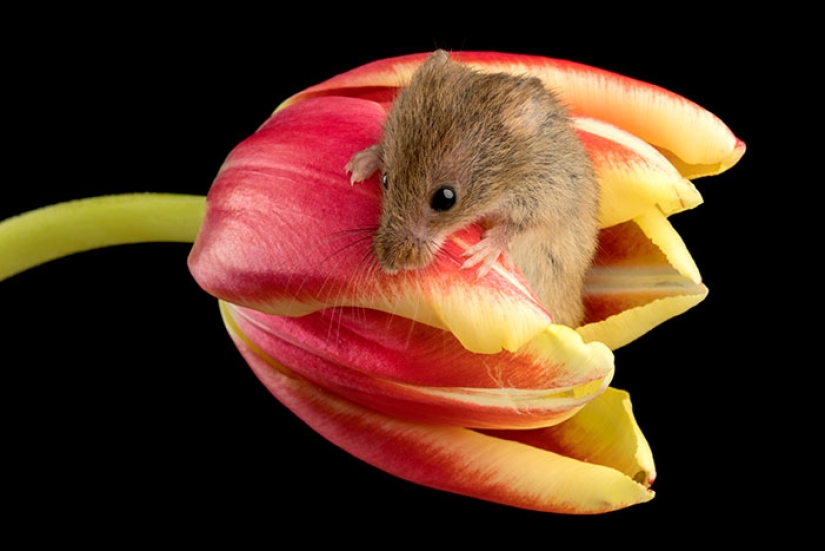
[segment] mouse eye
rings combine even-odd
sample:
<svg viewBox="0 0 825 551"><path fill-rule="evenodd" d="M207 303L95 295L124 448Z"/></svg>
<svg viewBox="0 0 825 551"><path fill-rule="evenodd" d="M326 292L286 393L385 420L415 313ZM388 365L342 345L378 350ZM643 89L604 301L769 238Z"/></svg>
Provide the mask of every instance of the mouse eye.
<svg viewBox="0 0 825 551"><path fill-rule="evenodd" d="M385 171L381 176L381 181L382 185L385 190L388 189L388 175Z"/></svg>
<svg viewBox="0 0 825 551"><path fill-rule="evenodd" d="M437 189L431 200L431 208L437 211L446 211L450 209L455 205L457 197L456 193L453 187L446 185Z"/></svg>

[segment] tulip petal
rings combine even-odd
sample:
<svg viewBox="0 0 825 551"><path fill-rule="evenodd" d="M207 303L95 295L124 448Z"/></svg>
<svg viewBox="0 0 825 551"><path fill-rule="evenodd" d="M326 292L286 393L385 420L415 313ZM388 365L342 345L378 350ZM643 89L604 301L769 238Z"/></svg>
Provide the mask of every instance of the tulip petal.
<svg viewBox="0 0 825 551"><path fill-rule="evenodd" d="M606 392L589 403L570 420L555 426L532 430L484 431L488 434L527 444L531 446L583 461L611 467L646 486L652 485L657 475L651 449L635 419L628 392L609 387Z"/></svg>
<svg viewBox="0 0 825 551"><path fill-rule="evenodd" d="M239 349L263 384L287 407L323 437L360 459L391 474L421 485L521 508L557 513L590 514L614 510L651 500L654 495L647 487L616 469L572 458L509 440L494 437L461 427L416 423L384 415L347 401L298 376L259 352L252 342L238 335L229 320L228 328Z"/></svg>
<svg viewBox="0 0 825 551"><path fill-rule="evenodd" d="M228 323L239 337L254 342L259 355L269 361L277 361L296 374L333 393L391 416L428 423L487 428L529 428L549 426L564 421L605 390L613 375L612 353L600 343L585 345L574 330L555 324L516 353L504 352L488 355L471 354L448 332L373 310L346 308L325 310L297 318L274 316L228 304L221 306Z"/></svg>
<svg viewBox="0 0 825 551"><path fill-rule="evenodd" d="M436 261L425 269L391 275L381 271L371 251L371 238L380 210L380 185L375 178L353 187L343 169L352 154L374 142L384 116L383 108L373 102L348 98L332 97L306 100L280 112L230 154L209 192L205 219L189 259L190 271L205 291L224 300L272 314L296 316L334 306L356 306L376 309L451 331L470 350L483 353L517 349L546 329L553 319L540 307L523 276L498 264L484 277L479 278L475 270L461 270L461 253L480 240L482 229L474 225L452 235L444 244Z"/></svg>
<svg viewBox="0 0 825 551"><path fill-rule="evenodd" d="M569 61L536 56L487 52L453 52L452 57L483 71L533 75L542 79L548 87L558 92L574 112L606 121L635 135L673 157L676 167L688 178L720 173L737 163L745 151L745 146L718 117L685 98L658 86L604 70ZM413 54L373 62L336 76L286 99L281 108L309 98L324 95L346 95L389 102L398 88L408 83L414 71L428 54Z"/></svg>
<svg viewBox="0 0 825 551"><path fill-rule="evenodd" d="M498 265L483 278L460 268L460 254L480 238L481 228L473 225L449 237L435 263L426 269L389 275L378 268L370 249L371 234L380 210L380 186L374 179L353 188L344 172L330 167L344 166L352 153L373 143L385 113L375 102L341 97L327 97L301 102L280 112L230 154L207 197L207 215L189 260L191 272L204 289L221 299L270 314L296 316L336 306L372 308L453 332L465 348L480 353L514 352L544 332L553 320L538 304L523 277ZM707 291L687 250L659 208L677 209L696 201L692 186L668 171L666 161L620 131L598 123L587 126L588 141L601 143L592 150L608 181L602 181L617 202L622 195L637 196L623 216L635 213L648 200L648 210L630 221L602 231L598 255L586 286L587 322L578 332L587 342L600 341L615 349L702 300ZM611 156L634 160L625 163L641 182L610 176Z"/></svg>
<svg viewBox="0 0 825 551"><path fill-rule="evenodd" d="M599 341L614 349L626 344L663 322L683 312L701 302L707 294L707 289L701 282L701 276L683 242L666 218L658 209L653 209L633 220L601 231L597 256L587 276L585 287L586 321L577 330L586 342Z"/></svg>
<svg viewBox="0 0 825 551"><path fill-rule="evenodd" d="M693 208L702 203L702 197L692 183L681 175L659 151L640 139L610 124L592 118L578 117L574 119L579 136L592 159L601 184L599 221L602 228L611 226L633 219L649 210L652 205L657 205L662 212L669 215Z"/></svg>

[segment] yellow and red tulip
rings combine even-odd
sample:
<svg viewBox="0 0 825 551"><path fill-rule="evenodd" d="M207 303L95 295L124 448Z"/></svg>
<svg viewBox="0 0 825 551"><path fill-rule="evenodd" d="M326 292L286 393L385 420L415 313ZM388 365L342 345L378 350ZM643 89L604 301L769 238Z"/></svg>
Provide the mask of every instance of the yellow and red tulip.
<svg viewBox="0 0 825 551"><path fill-rule="evenodd" d="M355 456L395 475L428 486L529 509L574 513L609 511L651 499L655 470L650 450L633 417L627 394L609 387L614 368L612 351L701 301L707 293L695 264L666 217L702 202L689 178L721 172L737 162L745 147L719 119L684 98L649 84L574 63L537 57L486 53L455 53L454 57L483 71L534 73L558 91L575 114L578 131L596 166L602 187L600 247L586 286L587 319L578 329L557 325L537 302L520 272L500 265L481 278L460 267L460 253L480 239L481 227L469 227L449 237L437 261L423 270L389 275L380 270L371 255L368 229L376 225L381 192L377 180L352 188L343 167L352 154L375 142L391 99L424 58L424 54L379 61L338 76L289 98L259 129L228 156L209 193L202 223L198 204L185 201L200 229L188 263L196 281L219 300L228 332L260 380L282 402L318 432ZM4 240L17 239L13 223L0 228L0 257ZM67 250L23 263L31 264L72 251Z"/></svg>

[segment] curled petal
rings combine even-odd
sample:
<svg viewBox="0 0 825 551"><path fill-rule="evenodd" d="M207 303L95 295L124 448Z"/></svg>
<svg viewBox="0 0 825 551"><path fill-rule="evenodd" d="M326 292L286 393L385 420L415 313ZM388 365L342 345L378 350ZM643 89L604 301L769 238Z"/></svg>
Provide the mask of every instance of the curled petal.
<svg viewBox="0 0 825 551"><path fill-rule="evenodd" d="M576 117L574 121L578 130L579 136L592 159L601 184L599 221L602 228L609 227L632 219L646 212L655 204L666 216L693 208L702 203L702 197L692 183L681 175L671 163L656 149L642 140L610 124L592 118Z"/></svg>
<svg viewBox="0 0 825 551"><path fill-rule="evenodd" d="M435 263L414 273L403 271L390 276L380 269L371 250L371 239L380 209L380 185L376 178L352 187L343 168L353 153L374 143L385 113L375 102L341 97L328 97L304 101L282 111L231 153L208 193L206 217L188 262L191 272L200 285L217 298L272 314L297 316L334 306L355 306L375 309L452 331L467 349L485 354L517 349L546 329L553 319L542 309L522 275L498 265L481 279L475 270L461 270L461 252L479 241L482 229L474 225L451 236L443 246Z"/></svg>
<svg viewBox="0 0 825 551"><path fill-rule="evenodd" d="M275 361L332 393L392 416L421 422L483 428L529 428L553 425L565 420L606 389L613 374L612 353L600 343L584 345L577 334L565 326L553 325L516 353L506 352L484 355L470 353L448 332L373 310L345 308L324 310L298 318L274 316L224 303L223 310L227 325L236 336L252 343L257 354L270 363Z"/></svg>
<svg viewBox="0 0 825 551"><path fill-rule="evenodd" d="M569 61L536 56L487 52L453 52L454 58L484 71L532 75L542 79L547 86L560 94L565 102L577 113L606 121L631 133L660 149L674 160L677 167L687 178L719 173L735 165L745 152L745 146L718 117L679 95L658 86L604 70ZM376 61L331 78L286 100L282 106L320 95L346 95L373 99L387 103L391 101L398 88L408 83L414 71L427 54L414 54Z"/></svg>
<svg viewBox="0 0 825 551"><path fill-rule="evenodd" d="M292 373L281 365L260 355L249 341L241 338L229 329L238 347L258 377L279 400L316 431L336 445L364 461L389 473L417 484L517 507L540 511L579 514L590 514L614 510L651 500L654 494L647 486L613 467L567 457L544 449L454 426L430 425L391 417L345 400Z"/></svg>
<svg viewBox="0 0 825 551"><path fill-rule="evenodd" d="M652 485L656 477L656 470L650 446L636 422L628 392L609 387L606 392L586 405L576 416L565 422L555 426L532 430L502 430L484 431L487 434L523 443L575 459L613 468L647 487Z"/></svg>
<svg viewBox="0 0 825 551"><path fill-rule="evenodd" d="M698 270L683 242L666 218L657 208L633 220L601 231L597 256L588 274L585 285L585 299L587 318L582 326L577 329L585 341L599 340L614 350L635 339L657 325L693 307L704 299L708 291L702 283Z"/></svg>

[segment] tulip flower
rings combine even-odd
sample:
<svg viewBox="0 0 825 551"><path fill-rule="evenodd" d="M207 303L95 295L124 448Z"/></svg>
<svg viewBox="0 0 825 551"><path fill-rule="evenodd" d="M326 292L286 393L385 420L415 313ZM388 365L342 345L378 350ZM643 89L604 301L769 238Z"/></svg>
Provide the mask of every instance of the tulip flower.
<svg viewBox="0 0 825 551"><path fill-rule="evenodd" d="M578 132L596 167L601 187L599 248L585 285L586 320L580 327L559 326L537 301L524 276L513 266L497 264L483 276L461 268L461 253L480 240L483 229L473 225L451 235L438 253L440 261L420 270L383 273L371 253L370 233L379 215L381 187L376 177L353 188L343 168L352 155L375 142L394 96L424 58L423 54L382 60L345 73L288 98L262 126L229 154L205 199L175 196L138 195L73 202L20 216L0 224L0 279L49 259L98 246L147 240L195 240L188 264L197 284L218 299L228 333L254 372L273 395L321 435L361 459L396 476L428 486L522 508L565 513L600 513L648 501L656 474L650 448L637 425L627 393L609 387L614 371L613 351L701 301L708 294L697 268L668 217L703 201L689 179L718 173L736 164L746 148L718 118L688 100L656 86L583 65L547 58L489 53L456 53L453 57L480 70L533 74L557 91L572 110Z"/></svg>

